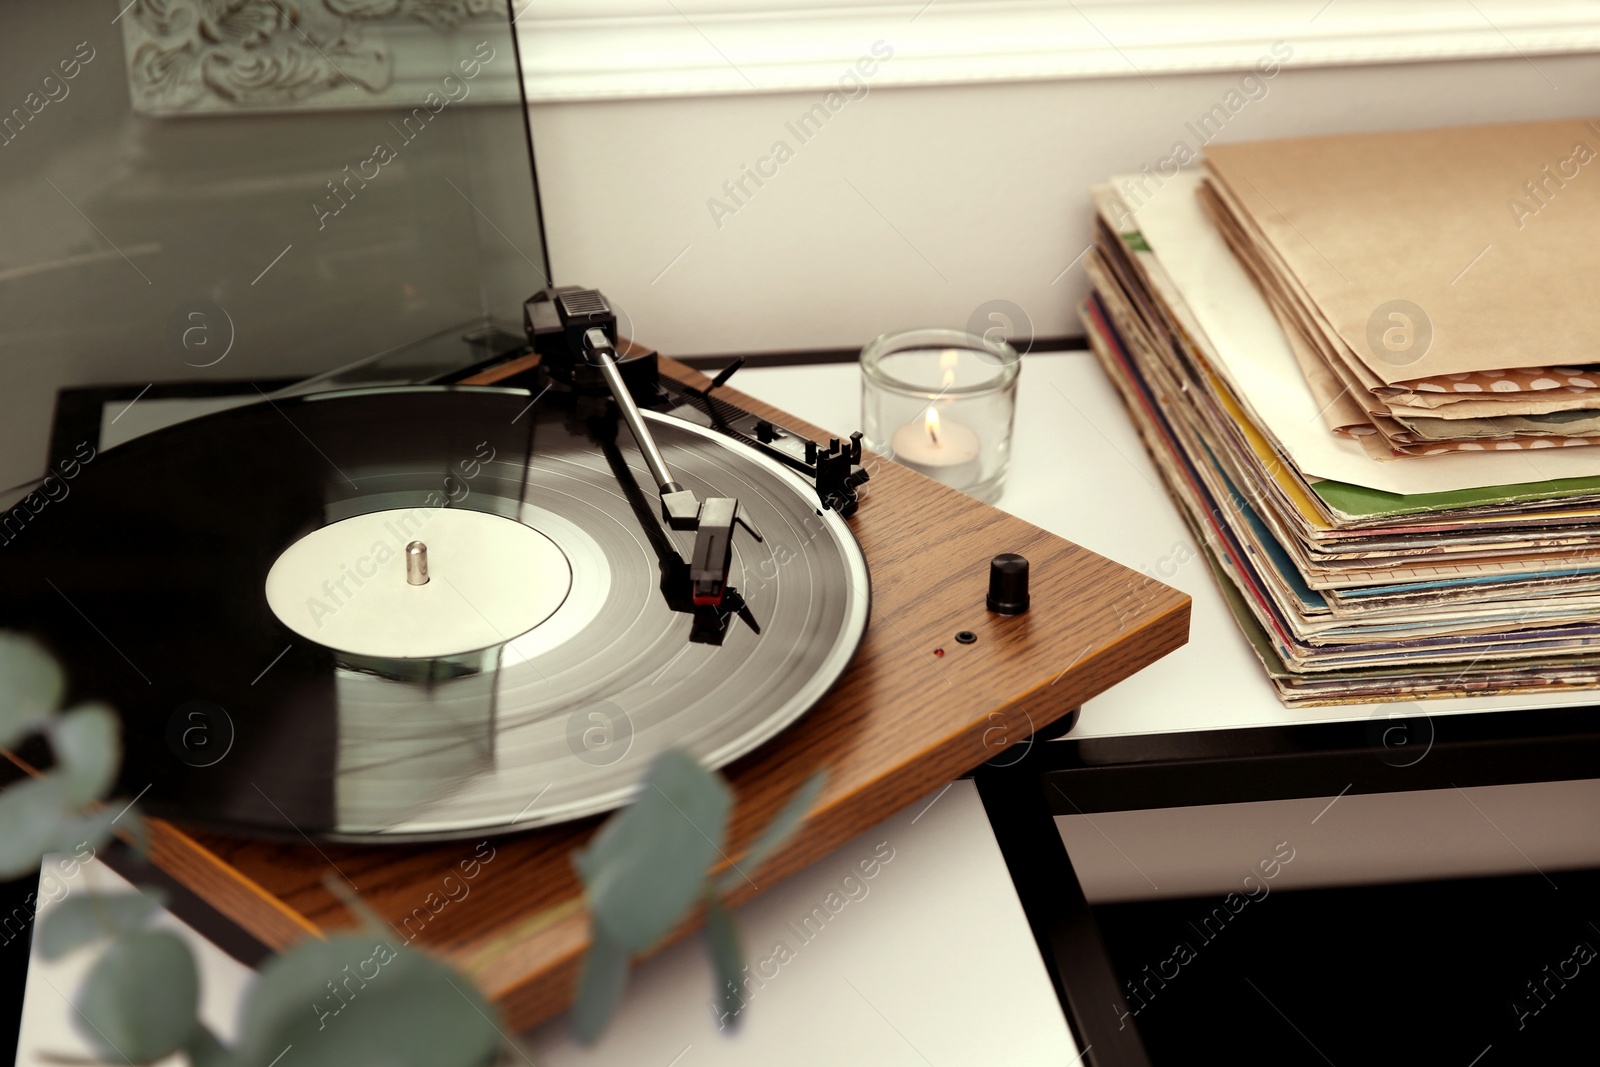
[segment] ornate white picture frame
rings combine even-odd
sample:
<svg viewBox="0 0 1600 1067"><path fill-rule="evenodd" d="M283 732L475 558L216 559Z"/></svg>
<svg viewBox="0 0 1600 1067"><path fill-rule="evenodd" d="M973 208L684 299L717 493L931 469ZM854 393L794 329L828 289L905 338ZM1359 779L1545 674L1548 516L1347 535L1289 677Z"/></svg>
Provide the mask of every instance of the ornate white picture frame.
<svg viewBox="0 0 1600 1067"><path fill-rule="evenodd" d="M135 113L152 116L370 108L417 103L447 75L461 76L457 62L486 37L508 53L507 12L503 0L137 0L121 14L130 95ZM499 55L474 82L468 103L503 103L519 99L516 66L511 55Z"/></svg>

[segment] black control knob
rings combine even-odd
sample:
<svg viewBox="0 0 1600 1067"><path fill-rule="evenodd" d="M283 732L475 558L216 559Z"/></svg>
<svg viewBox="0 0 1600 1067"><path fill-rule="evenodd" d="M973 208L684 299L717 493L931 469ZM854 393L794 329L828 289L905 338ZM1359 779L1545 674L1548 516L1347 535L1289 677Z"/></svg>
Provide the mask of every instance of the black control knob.
<svg viewBox="0 0 1600 1067"><path fill-rule="evenodd" d="M1001 615L1012 616L1027 612L1030 606L1029 585L1029 563L1025 557L1014 553L1003 553L993 558L990 565L989 588L986 604L989 610Z"/></svg>

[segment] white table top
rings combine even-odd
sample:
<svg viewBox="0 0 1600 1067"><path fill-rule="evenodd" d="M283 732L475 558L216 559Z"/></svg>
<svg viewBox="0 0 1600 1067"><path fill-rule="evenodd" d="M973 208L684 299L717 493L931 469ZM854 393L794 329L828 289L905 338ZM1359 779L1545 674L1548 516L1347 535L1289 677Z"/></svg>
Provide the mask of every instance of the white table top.
<svg viewBox="0 0 1600 1067"><path fill-rule="evenodd" d="M695 1067L869 1063L881 1067L910 1067L1005 1064L1009 1067L1064 1067L1079 1058L972 782L959 781L927 797L737 910L752 973L769 976L749 997L737 1036L721 1033L711 1006L712 977L699 937L680 944L636 967L621 1011L601 1043L587 1051L570 1041L564 1017L535 1031L528 1042L540 1067ZM95 957L94 950L81 950L55 962L31 957L17 1063L29 1067L50 1063L41 1054L87 1055L90 1050L71 1028L69 1003ZM197 952L203 983L202 1016L225 1041L236 1032L236 1010L252 973L168 914L161 922L185 936ZM116 874L95 861L67 883L68 892L113 891L126 885ZM795 928L819 906L829 917L807 941ZM881 863L874 878L862 880L858 864L876 856Z"/></svg>
<svg viewBox="0 0 1600 1067"><path fill-rule="evenodd" d="M1190 643L1087 703L1069 737L1081 738L1282 725L1420 714L1432 715L1593 703L1595 693L1463 698L1407 703L1292 709L1282 706L1264 670L1238 628L1116 392L1091 354L1084 352L1027 354L1020 377L1012 469L998 506L1030 522L1179 589L1193 597ZM860 372L854 363L742 369L730 385L842 436L859 428Z"/></svg>

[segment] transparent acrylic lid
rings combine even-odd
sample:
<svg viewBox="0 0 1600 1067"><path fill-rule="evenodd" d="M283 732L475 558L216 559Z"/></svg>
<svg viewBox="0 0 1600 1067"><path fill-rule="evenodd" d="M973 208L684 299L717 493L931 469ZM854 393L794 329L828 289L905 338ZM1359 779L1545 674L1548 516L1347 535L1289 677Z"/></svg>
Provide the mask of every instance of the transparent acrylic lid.
<svg viewBox="0 0 1600 1067"><path fill-rule="evenodd" d="M55 392L72 385L190 380L262 380L314 375L429 338L479 332L492 320L518 329L521 301L548 282L537 198L508 6L487 0L108 0L104 3L10 5L0 19L0 396L0 487L42 471Z"/></svg>

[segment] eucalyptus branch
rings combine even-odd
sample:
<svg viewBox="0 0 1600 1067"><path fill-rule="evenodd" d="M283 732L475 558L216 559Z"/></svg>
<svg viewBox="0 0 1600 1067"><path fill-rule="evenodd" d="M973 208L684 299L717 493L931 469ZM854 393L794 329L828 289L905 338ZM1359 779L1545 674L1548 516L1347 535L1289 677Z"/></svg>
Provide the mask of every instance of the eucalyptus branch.
<svg viewBox="0 0 1600 1067"><path fill-rule="evenodd" d="M264 963L248 993L235 1045L227 1047L198 1020L199 973L187 942L149 924L164 902L158 891L90 892L56 901L39 935L40 952L50 959L96 944L103 946L78 997L74 1023L103 1059L46 1054L47 1062L66 1064L149 1063L182 1052L193 1067L230 1067L273 1062L292 1046L299 1065L377 1061L431 1067L484 1067L500 1049L534 1063L521 1041L507 1032L475 983L512 946L588 910L591 932L572 1015L579 1037L593 1042L608 1025L625 989L631 959L653 950L699 908L721 999L729 1005L743 967L737 923L724 901L798 830L824 786L820 771L799 788L736 863L727 856L725 837L734 798L725 780L685 752L670 749L656 760L632 805L614 814L574 858L585 894L533 915L476 952L461 971L407 943L357 892L330 876L326 884L360 922L357 930L304 941ZM94 704L60 710L67 683L55 661L33 641L0 632L0 752L36 733L50 742L55 761L47 773L11 757L32 776L0 792L0 873L16 877L36 868L44 854L116 836L147 849L148 831L139 815L117 825L133 806L105 803L121 760L120 723L110 710Z"/></svg>

